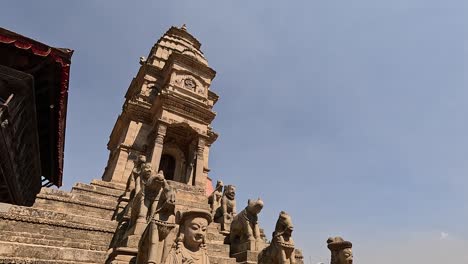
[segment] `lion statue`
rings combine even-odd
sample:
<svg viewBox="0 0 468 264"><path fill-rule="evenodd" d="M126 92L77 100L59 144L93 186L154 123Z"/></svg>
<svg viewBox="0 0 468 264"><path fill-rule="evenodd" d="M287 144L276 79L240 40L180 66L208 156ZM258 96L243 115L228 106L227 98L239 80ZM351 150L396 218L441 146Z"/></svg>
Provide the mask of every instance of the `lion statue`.
<svg viewBox="0 0 468 264"><path fill-rule="evenodd" d="M248 204L247 207L234 217L231 224L229 240L230 240L231 245L239 244L250 241L258 241L262 240L260 230L258 223L258 215L262 209L264 204L262 200L259 198L256 200L248 200Z"/></svg>
<svg viewBox="0 0 468 264"><path fill-rule="evenodd" d="M272 240L270 245L261 251L258 257L258 264L295 264L295 249L294 242L292 238L293 226L292 221L290 215L283 211L281 211L278 219L276 223L275 229L272 235Z"/></svg>
<svg viewBox="0 0 468 264"><path fill-rule="evenodd" d="M348 241L345 241L343 238L339 237L330 237L327 241L327 246L331 252L331 264L352 264L353 260L352 243Z"/></svg>

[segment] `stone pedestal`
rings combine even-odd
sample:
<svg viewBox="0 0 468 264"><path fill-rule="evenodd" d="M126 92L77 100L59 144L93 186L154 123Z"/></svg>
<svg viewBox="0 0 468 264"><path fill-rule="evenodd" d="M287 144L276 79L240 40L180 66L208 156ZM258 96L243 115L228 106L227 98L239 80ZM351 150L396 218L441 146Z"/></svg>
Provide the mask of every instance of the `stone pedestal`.
<svg viewBox="0 0 468 264"><path fill-rule="evenodd" d="M264 241L249 241L236 245L231 245L230 254L231 252L231 257L236 258L236 262L245 263L257 263L258 256L259 254L267 245Z"/></svg>

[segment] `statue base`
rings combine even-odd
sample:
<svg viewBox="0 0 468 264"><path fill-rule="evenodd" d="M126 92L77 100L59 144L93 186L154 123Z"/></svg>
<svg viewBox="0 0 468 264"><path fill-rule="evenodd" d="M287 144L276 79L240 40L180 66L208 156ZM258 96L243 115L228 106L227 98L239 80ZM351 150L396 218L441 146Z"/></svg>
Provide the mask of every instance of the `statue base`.
<svg viewBox="0 0 468 264"><path fill-rule="evenodd" d="M231 245L230 250L230 256L237 259L235 260L238 262L257 262L258 257L259 253L268 245L263 241L259 240L254 240L256 241L249 241L242 243L234 245Z"/></svg>
<svg viewBox="0 0 468 264"><path fill-rule="evenodd" d="M138 252L138 250L134 248L124 247L119 247L114 249L110 252L108 257L105 263L108 264L122 264L135 263Z"/></svg>

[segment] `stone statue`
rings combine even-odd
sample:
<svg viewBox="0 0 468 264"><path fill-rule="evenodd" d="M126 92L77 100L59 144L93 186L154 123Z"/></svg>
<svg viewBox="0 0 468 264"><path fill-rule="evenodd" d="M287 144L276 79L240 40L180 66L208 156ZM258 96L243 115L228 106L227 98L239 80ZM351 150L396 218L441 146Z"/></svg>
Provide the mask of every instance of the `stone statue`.
<svg viewBox="0 0 468 264"><path fill-rule="evenodd" d="M258 223L258 215L262 209L264 204L262 200L259 197L257 200L253 201L249 199L247 207L234 217L231 224L230 233L230 238L231 246L242 243L250 241L262 241L260 230Z"/></svg>
<svg viewBox="0 0 468 264"><path fill-rule="evenodd" d="M269 246L263 250L259 255L258 260L258 264L296 264L295 255L295 249L294 242L291 236L293 231L293 226L291 218L285 211L281 211L278 219L276 223L275 229L272 236L272 240Z"/></svg>
<svg viewBox="0 0 468 264"><path fill-rule="evenodd" d="M223 195L221 199L221 206L216 210L214 218L216 223L221 223L221 231L230 231L230 225L233 219L236 214L236 205L235 196L236 190L235 186L231 185L227 185L224 189Z"/></svg>
<svg viewBox="0 0 468 264"><path fill-rule="evenodd" d="M194 209L180 214L178 222L179 224L179 232L174 246L171 250L164 264L210 264L206 249L205 238L207 229L212 219L210 212L199 209Z"/></svg>
<svg viewBox="0 0 468 264"><path fill-rule="evenodd" d="M151 196L153 200L150 204L150 209L147 215L147 226L141 237L136 263L139 264L153 263L160 264L164 262L176 237L175 205L176 197L175 189L168 185L165 179L162 170L158 174L149 178L146 183L146 193L150 192L154 192ZM160 191L159 187L163 189Z"/></svg>
<svg viewBox="0 0 468 264"><path fill-rule="evenodd" d="M330 237L327 241L328 246L327 246L331 252L331 264L352 264L353 262L352 243L348 241L345 241L343 238L339 237L333 237L335 238Z"/></svg>
<svg viewBox="0 0 468 264"><path fill-rule="evenodd" d="M130 176L127 181L125 196L131 199L136 194L140 191L141 187L140 181L139 178L142 171L142 167L146 162L146 156L140 154L135 162L135 163L134 167Z"/></svg>
<svg viewBox="0 0 468 264"><path fill-rule="evenodd" d="M217 181L216 187L214 191L212 192L208 198L208 202L210 205L212 215L214 216L214 213L215 215L217 209L221 206L222 194L223 187L224 185L222 181Z"/></svg>
<svg viewBox="0 0 468 264"><path fill-rule="evenodd" d="M151 187L148 188L148 196L145 192L146 185L151 176L152 169L150 163L143 163L138 174L136 177L138 181L138 185L135 184L135 186L138 186L139 191L135 193L134 197L131 203L130 212L130 217L129 228L134 228L137 223L138 222L142 223L146 223L146 219L148 212L149 206L152 201L149 194L151 191ZM135 233L142 234L137 232Z"/></svg>

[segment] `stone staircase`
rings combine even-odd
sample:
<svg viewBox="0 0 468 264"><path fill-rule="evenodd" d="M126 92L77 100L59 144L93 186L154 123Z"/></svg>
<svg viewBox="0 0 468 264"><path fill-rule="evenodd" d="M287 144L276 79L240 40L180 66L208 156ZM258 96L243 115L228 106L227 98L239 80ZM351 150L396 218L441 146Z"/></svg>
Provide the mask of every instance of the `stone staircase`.
<svg viewBox="0 0 468 264"><path fill-rule="evenodd" d="M210 258L210 264L236 264L236 260L229 257L230 253L230 246L224 243L225 239L225 235L224 235L219 232L220 228L220 224L216 223L212 223L208 226L206 242L207 244L208 254Z"/></svg>
<svg viewBox="0 0 468 264"><path fill-rule="evenodd" d="M3 204L0 205L0 263L48 264L71 263L88 264L95 263L104 264L109 254L109 247L119 223L115 219L116 213L127 204L120 202L125 189L124 185L97 180L93 180L90 184L76 183L70 192L47 188L43 188L36 198L35 204L31 207L26 207ZM229 257L229 245L224 244L225 236L219 232L219 224L211 223L207 232L207 243L211 264L235 264L237 260ZM209 209L206 197L202 188L174 182L169 182L177 191L176 210L186 210L192 208ZM137 253L137 248L126 248L126 254L130 254L130 261Z"/></svg>
<svg viewBox="0 0 468 264"><path fill-rule="evenodd" d="M117 205L117 199L124 191L124 185L109 183L95 180L90 184L77 183L69 193L44 187L39 194L33 207L27 207L4 205L0 211L0 263L104 263L109 245L118 223L111 220Z"/></svg>

